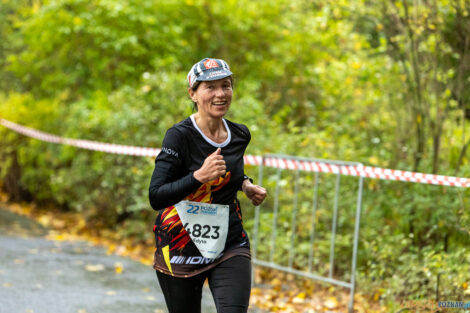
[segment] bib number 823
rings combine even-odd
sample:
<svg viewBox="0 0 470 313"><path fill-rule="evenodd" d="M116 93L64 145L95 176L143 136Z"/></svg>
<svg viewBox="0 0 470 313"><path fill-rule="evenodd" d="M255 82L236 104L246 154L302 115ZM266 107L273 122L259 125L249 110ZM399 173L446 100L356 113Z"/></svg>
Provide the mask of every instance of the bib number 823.
<svg viewBox="0 0 470 313"><path fill-rule="evenodd" d="M191 224L187 223L183 226L188 233L188 234L193 236L194 237L199 237L207 239L218 239L220 235L219 232L220 226L203 225L199 224L189 225Z"/></svg>

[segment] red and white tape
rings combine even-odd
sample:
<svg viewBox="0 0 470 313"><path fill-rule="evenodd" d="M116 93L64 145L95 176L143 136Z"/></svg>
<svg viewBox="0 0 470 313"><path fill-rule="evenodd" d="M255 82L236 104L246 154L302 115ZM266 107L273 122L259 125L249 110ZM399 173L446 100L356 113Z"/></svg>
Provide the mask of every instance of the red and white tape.
<svg viewBox="0 0 470 313"><path fill-rule="evenodd" d="M338 174L388 180L393 180L438 185L462 187L466 188L470 187L470 179L466 178L438 175L373 167L360 165L338 165L333 163L293 159L286 157L269 156L265 157L250 155L245 155L244 160L246 165L260 166L262 162L265 167L295 170ZM154 148L119 145L87 140L73 139L56 136L14 123L0 118L0 124L10 129L29 137L52 143L63 144L85 149L110 153L127 155L156 157L161 150Z"/></svg>
<svg viewBox="0 0 470 313"><path fill-rule="evenodd" d="M160 149L144 147L130 146L113 144L94 141L60 137L39 131L35 129L23 126L4 119L0 119L0 124L23 135L43 141L48 142L73 146L80 148L97 151L100 151L108 153L128 155L141 156L156 156L160 151Z"/></svg>
<svg viewBox="0 0 470 313"><path fill-rule="evenodd" d="M247 155L245 158L245 164L256 165L261 165L262 161L264 166L268 167L285 169L327 173L340 174L348 176L358 176L386 180L394 180L427 184L462 187L466 188L470 187L470 179L466 178L421 173L417 172L405 171L360 165L340 165L324 162L301 160L297 160L286 157L269 156L264 158L264 163L262 157Z"/></svg>

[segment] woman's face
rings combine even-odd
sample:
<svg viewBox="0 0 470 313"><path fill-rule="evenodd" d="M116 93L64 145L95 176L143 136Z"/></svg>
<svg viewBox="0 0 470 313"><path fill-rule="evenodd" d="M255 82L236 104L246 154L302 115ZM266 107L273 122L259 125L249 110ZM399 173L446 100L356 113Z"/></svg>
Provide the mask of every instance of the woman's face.
<svg viewBox="0 0 470 313"><path fill-rule="evenodd" d="M202 81L196 90L188 89L192 100L196 103L200 114L207 115L213 118L222 118L228 110L230 106L232 98L232 83L230 76L222 79L213 81Z"/></svg>

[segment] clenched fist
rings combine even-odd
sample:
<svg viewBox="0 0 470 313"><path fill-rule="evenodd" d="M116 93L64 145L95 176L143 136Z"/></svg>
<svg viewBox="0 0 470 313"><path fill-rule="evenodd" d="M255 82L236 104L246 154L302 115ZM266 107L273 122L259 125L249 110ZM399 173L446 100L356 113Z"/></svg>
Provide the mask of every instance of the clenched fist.
<svg viewBox="0 0 470 313"><path fill-rule="evenodd" d="M258 185L255 185L250 182L251 181L247 179L243 182L242 189L245 194L251 201L253 205L257 206L261 204L263 202L267 195L267 193L266 189Z"/></svg>
<svg viewBox="0 0 470 313"><path fill-rule="evenodd" d="M221 153L221 148L218 148L217 150L206 158L201 168L195 171L193 175L195 179L202 183L206 183L222 176L226 173L226 164Z"/></svg>

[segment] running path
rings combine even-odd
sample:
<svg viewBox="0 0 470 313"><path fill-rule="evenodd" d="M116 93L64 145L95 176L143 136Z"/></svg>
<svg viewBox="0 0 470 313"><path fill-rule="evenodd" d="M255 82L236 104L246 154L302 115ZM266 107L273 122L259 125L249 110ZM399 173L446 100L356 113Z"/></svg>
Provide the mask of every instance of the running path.
<svg viewBox="0 0 470 313"><path fill-rule="evenodd" d="M150 267L123 257L108 254L102 249L85 242L51 241L43 237L48 231L29 219L0 209L0 313L166 313L163 296L158 286L154 270ZM206 287L203 298L202 312L216 312L210 292ZM119 275L116 271L116 267L124 269ZM251 309L251 313L257 312Z"/></svg>

